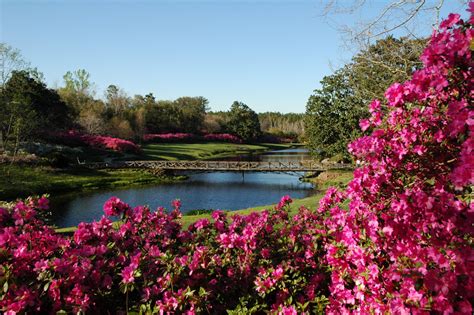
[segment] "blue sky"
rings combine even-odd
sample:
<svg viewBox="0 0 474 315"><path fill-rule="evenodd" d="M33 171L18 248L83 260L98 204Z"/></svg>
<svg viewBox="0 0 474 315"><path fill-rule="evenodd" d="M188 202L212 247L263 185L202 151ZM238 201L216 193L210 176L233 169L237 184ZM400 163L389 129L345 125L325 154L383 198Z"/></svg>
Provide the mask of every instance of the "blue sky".
<svg viewBox="0 0 474 315"><path fill-rule="evenodd" d="M62 85L62 77L66 71L83 68L90 72L92 80L96 85L97 97L102 97L104 89L111 83L121 87L130 95L152 93L159 99L174 99L181 96L203 96L209 99L211 110L227 110L234 100L242 101L257 111L304 112L306 102L313 89L317 88L321 79L350 58L352 53L343 47L339 33L321 15L321 1L288 1L278 0L242 1L232 0L210 1L93 1L55 0L45 1L1 0L0 40L21 50L25 58L43 72L49 85L55 87ZM363 14L375 14L387 1L375 1L371 9ZM357 16L344 18L356 20Z"/></svg>

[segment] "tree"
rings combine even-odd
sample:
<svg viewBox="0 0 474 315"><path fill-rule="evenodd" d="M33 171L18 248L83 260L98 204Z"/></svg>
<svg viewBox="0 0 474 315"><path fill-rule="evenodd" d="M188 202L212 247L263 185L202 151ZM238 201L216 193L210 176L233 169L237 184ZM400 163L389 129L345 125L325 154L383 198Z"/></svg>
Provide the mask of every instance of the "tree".
<svg viewBox="0 0 474 315"><path fill-rule="evenodd" d="M29 62L26 61L21 54L21 51L10 46L5 43L0 43L0 91L12 75L13 71L26 71L30 77L34 79L38 82L44 83L45 81L43 73L39 71L36 67L32 68Z"/></svg>
<svg viewBox="0 0 474 315"><path fill-rule="evenodd" d="M330 19L332 23L336 23L340 31L351 46L355 43L362 47L366 47L371 44L376 40L391 34L395 31L400 34L412 38L417 38L422 30L429 34L431 27L438 27L440 20L440 12L446 0L397 0L385 1L383 6L375 16L363 14L374 7L374 1L368 0L344 1L330 0L325 3L322 14ZM350 19L345 18L347 15L357 15L362 16L368 16L368 18ZM457 2L459 6L466 6L467 0L451 0ZM341 16L341 22L339 22L337 16ZM353 24L347 24L347 21L353 21Z"/></svg>
<svg viewBox="0 0 474 315"><path fill-rule="evenodd" d="M229 113L229 117L228 128L231 133L239 137L244 141L256 141L261 134L261 129L259 120L257 114L250 108L245 104L241 102L234 101L232 105Z"/></svg>
<svg viewBox="0 0 474 315"><path fill-rule="evenodd" d="M64 128L70 125L71 121L68 107L60 98L55 90L48 89L44 83L39 82L30 76L29 71L13 71L9 79L2 90L1 95L2 105L0 109L0 133L4 148L6 147L10 138L15 141L15 151L20 141L29 137L40 136L44 132Z"/></svg>
<svg viewBox="0 0 474 315"><path fill-rule="evenodd" d="M357 97L366 103L370 102L373 98L382 99L385 91L393 82L403 82L411 78L413 71L421 67L422 63L419 58L427 42L425 39L412 39L404 37L398 39L391 36L377 41L372 45L358 53L353 57L350 66L349 76L350 84L353 88Z"/></svg>
<svg viewBox="0 0 474 315"><path fill-rule="evenodd" d="M68 71L63 77L65 86L59 89L58 92L63 100L71 107L75 116L79 116L81 111L88 103L93 102L93 95L94 93L92 89L93 84L90 80L90 75L85 69L80 69L72 72Z"/></svg>
<svg viewBox="0 0 474 315"><path fill-rule="evenodd" d="M122 89L115 85L109 85L105 93L106 99L106 104L108 109L115 115L124 116L124 111L128 108L130 104L130 100L126 93Z"/></svg>
<svg viewBox="0 0 474 315"><path fill-rule="evenodd" d="M385 90L394 82L403 82L411 78L412 72L421 66L419 58L426 41L419 39L415 40L406 38L397 39L389 36L355 55L351 62L333 74L324 78L321 82L321 88L314 91L314 95L309 98L307 105L305 123L305 134L310 148L315 156L322 158L339 155L349 158L347 151L347 144L352 140L361 135L358 121L368 115L368 110L362 105L373 99L383 99Z"/></svg>
<svg viewBox="0 0 474 315"><path fill-rule="evenodd" d="M204 121L208 103L207 99L201 96L197 97L181 97L175 100L174 103L175 110L178 115L173 117L177 118L176 123L177 126L180 131L193 133L201 131L203 129Z"/></svg>
<svg viewBox="0 0 474 315"><path fill-rule="evenodd" d="M4 86L10 77L13 71L25 70L29 67L29 63L23 59L20 50L16 49L5 43L0 43L0 89Z"/></svg>
<svg viewBox="0 0 474 315"><path fill-rule="evenodd" d="M354 90L350 85L348 76L349 68L345 67L337 71L332 75L324 77L321 83L321 88L314 91L314 94L310 96L306 107L305 128L306 137L308 141L308 146L311 151L316 157L323 158L340 155L347 159L349 155L347 152L347 145L349 141L360 135L358 124L359 120L367 115L367 111L364 106L363 102L355 96Z"/></svg>

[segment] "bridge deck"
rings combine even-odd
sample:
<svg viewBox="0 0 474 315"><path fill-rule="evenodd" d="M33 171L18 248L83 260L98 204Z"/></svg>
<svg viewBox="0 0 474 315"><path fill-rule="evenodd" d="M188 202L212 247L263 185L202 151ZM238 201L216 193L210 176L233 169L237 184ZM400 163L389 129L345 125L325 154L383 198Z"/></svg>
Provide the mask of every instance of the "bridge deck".
<svg viewBox="0 0 474 315"><path fill-rule="evenodd" d="M291 162L260 162L238 161L124 161L120 162L112 162L90 163L85 166L95 169L112 168L147 168L152 169L175 170L206 171L236 171L287 172L300 172L323 171L333 169L350 169L352 165L346 164L322 164L311 161Z"/></svg>

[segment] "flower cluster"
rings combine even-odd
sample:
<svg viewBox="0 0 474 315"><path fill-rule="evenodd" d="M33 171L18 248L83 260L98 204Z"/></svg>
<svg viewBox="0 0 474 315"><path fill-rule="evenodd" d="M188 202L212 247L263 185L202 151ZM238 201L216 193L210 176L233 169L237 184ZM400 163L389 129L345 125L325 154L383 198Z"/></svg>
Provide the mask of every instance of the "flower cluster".
<svg viewBox="0 0 474 315"><path fill-rule="evenodd" d="M167 133L163 134L146 134L143 136L143 140L147 142L179 142L192 141L198 139L197 135L190 133Z"/></svg>
<svg viewBox="0 0 474 315"><path fill-rule="evenodd" d="M98 135L84 134L74 130L70 130L70 131L57 134L54 136L60 141L65 142L69 144L76 145L84 145L96 148L103 149L107 149L115 151L124 152L129 152L136 153L140 152L140 147L132 141L106 136Z"/></svg>
<svg viewBox="0 0 474 315"><path fill-rule="evenodd" d="M226 133L221 133L223 134L207 134L203 136L203 139L207 141L218 141L223 142L238 143L242 143L242 140L238 137L234 135Z"/></svg>
<svg viewBox="0 0 474 315"><path fill-rule="evenodd" d="M234 135L225 133L221 134L208 134L200 135L189 133L168 133L164 134L146 134L143 136L143 140L149 142L176 142L199 141L214 141L236 143L242 143L242 140L238 137Z"/></svg>
<svg viewBox="0 0 474 315"><path fill-rule="evenodd" d="M412 79L404 83L395 83L385 92L386 102L375 100L370 105L371 118L361 121L361 128L371 133L349 144L349 150L361 163L346 191L341 192L331 189L320 203L319 213L325 218L325 262L331 269L330 302L327 312L336 314L352 312L382 314L386 313L415 314L428 312L472 314L474 294L474 253L472 248L474 215L472 199L472 186L474 182L474 127L473 94L474 88L472 54L471 50L474 32L471 24L463 22L458 14L451 14L434 34L421 57L425 67L414 73Z"/></svg>
<svg viewBox="0 0 474 315"><path fill-rule="evenodd" d="M160 208L154 212L146 207L137 207L133 209L115 196L104 204L105 216L93 223L81 223L73 236L57 234L36 216L47 207L47 199L32 199L28 202L20 202L11 209L0 209L0 286L4 289L0 293L0 310L8 314L30 312L37 313L64 310L68 312L143 311L185 313L191 314L204 312L219 313L234 309L239 312L269 311L282 314L294 314L298 311L323 310L328 301L325 297L328 279L322 266L322 245L317 215L303 207L293 219L288 215L289 197L284 197L281 202L282 207L245 216L231 216L219 211L212 213L212 220L201 219L184 230L180 223L179 202L173 202L174 209L169 213ZM121 214L124 222L115 229L108 216Z"/></svg>

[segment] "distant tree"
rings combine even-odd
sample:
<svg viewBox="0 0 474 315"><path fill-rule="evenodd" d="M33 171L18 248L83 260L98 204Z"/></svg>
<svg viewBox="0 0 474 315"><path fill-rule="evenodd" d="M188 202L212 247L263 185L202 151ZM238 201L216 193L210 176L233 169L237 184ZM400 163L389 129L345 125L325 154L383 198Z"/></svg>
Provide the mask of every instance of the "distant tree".
<svg viewBox="0 0 474 315"><path fill-rule="evenodd" d="M134 134L134 133L128 120L125 119L118 116L115 116L110 119L107 125L108 125L108 134L112 135L116 137L125 139L129 139L133 138Z"/></svg>
<svg viewBox="0 0 474 315"><path fill-rule="evenodd" d="M258 115L261 126L262 131L265 132L276 135L280 135L282 136L291 134L301 136L304 132L304 113L290 113L284 114L277 112L266 112L264 113L259 113Z"/></svg>
<svg viewBox="0 0 474 315"><path fill-rule="evenodd" d="M61 99L55 90L48 89L44 83L39 82L30 76L29 71L13 71L1 92L1 99L3 104L0 108L0 131L2 142L2 146L6 147L10 139L14 140L16 149L20 141L33 137L40 136L42 132L64 128L70 125L71 121L68 107Z"/></svg>
<svg viewBox="0 0 474 315"><path fill-rule="evenodd" d="M179 119L176 122L177 128L181 131L193 133L201 131L203 128L206 111L207 111L208 101L205 97L200 96L198 97L180 97L174 101L175 110L177 114L175 117Z"/></svg>
<svg viewBox="0 0 474 315"><path fill-rule="evenodd" d="M0 88L4 86L10 77L13 71L17 71L26 70L31 65L27 61L26 62L21 54L20 50L16 49L5 43L0 43Z"/></svg>
<svg viewBox="0 0 474 315"><path fill-rule="evenodd" d="M82 107L77 120L78 125L84 129L87 133L94 134L102 134L107 132L106 119L106 108L104 103L100 100L95 100L91 98Z"/></svg>
<svg viewBox="0 0 474 315"><path fill-rule="evenodd" d="M261 129L259 120L257 114L250 108L245 104L241 102L235 101L234 102L231 107L229 114L228 128L230 132L239 137L246 142L251 141L256 141L261 134Z"/></svg>
<svg viewBox="0 0 474 315"><path fill-rule="evenodd" d="M123 117L125 110L130 107L130 103L131 103L130 99L127 95L122 89L115 85L109 85L105 93L107 109L111 111L112 115L117 115Z"/></svg>
<svg viewBox="0 0 474 315"><path fill-rule="evenodd" d="M82 110L90 103L94 101L93 95L94 95L93 89L93 84L90 79L90 75L85 69L80 69L73 72L69 71L63 76L64 82L64 87L57 90L63 100L71 107L75 116L79 116Z"/></svg>
<svg viewBox="0 0 474 315"><path fill-rule="evenodd" d="M348 159L347 146L347 142L361 134L358 125L359 120L367 115L367 111L363 102L355 96L355 92L349 83L348 74L348 68L344 68L337 71L332 75L324 77L321 83L321 88L314 91L314 94L310 96L306 108L305 127L305 131L309 149L316 157L321 158L330 157L336 155L342 155Z"/></svg>
<svg viewBox="0 0 474 315"><path fill-rule="evenodd" d="M149 99L145 106L146 111L145 118L145 123L147 132L153 133L170 132L176 131L176 128L174 120L177 119L172 115L178 113L174 113L174 105L172 101L164 101L152 102L151 103Z"/></svg>
<svg viewBox="0 0 474 315"><path fill-rule="evenodd" d="M16 49L9 45L5 43L0 43L0 91L9 79L14 71L24 71L29 73L30 77L41 83L45 83L44 75L36 68L32 68L30 63L25 60L22 55L20 50Z"/></svg>

